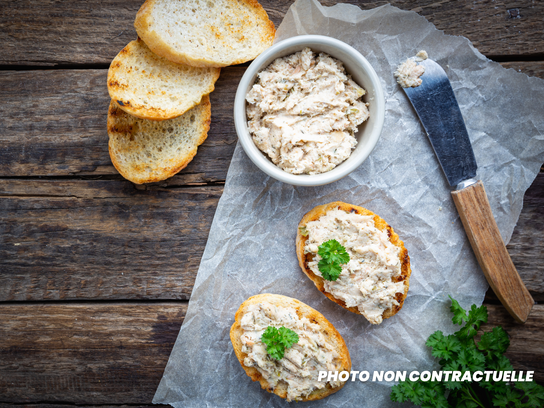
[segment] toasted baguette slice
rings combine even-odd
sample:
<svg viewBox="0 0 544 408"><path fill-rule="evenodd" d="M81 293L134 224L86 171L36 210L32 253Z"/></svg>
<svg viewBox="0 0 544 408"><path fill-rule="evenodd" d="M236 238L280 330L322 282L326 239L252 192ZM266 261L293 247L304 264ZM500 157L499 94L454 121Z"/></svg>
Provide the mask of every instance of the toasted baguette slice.
<svg viewBox="0 0 544 408"><path fill-rule="evenodd" d="M268 303L280 307L285 307L294 308L299 318L306 317L313 323L318 324L321 328L327 342L334 346L335 350L338 352L339 372L346 371L349 373L351 369L351 361L348 349L344 340L336 329L324 316L314 309L307 305L295 299L286 296L271 294L262 294L251 297L242 303L235 315L235 321L230 330L230 338L236 355L240 363L248 376L254 381L259 381L262 388L283 398L287 398L288 384L283 381L279 382L276 388L272 388L268 382L255 367L245 367L244 360L248 355L242 351L242 345L241 336L244 332L241 326L241 320L245 313L248 306L253 304ZM313 390L307 397L302 397L299 401L311 401L321 399L340 390L345 385L345 381L342 385L332 388L328 382L325 388Z"/></svg>
<svg viewBox="0 0 544 408"><path fill-rule="evenodd" d="M361 215L374 216L375 227L380 230L386 230L391 243L400 248L399 257L401 264L401 272L400 276L393 277L391 281L396 282L404 281L404 293L396 293L395 299L399 304L384 311L382 315L382 319L386 319L394 315L400 311L406 298L409 287L409 279L411 274L410 261L408 254L403 242L388 223L374 213L362 207L338 201L315 207L305 215L300 222L297 230L296 245L296 250L299 264L303 271L314 283L319 290L331 300L346 309L357 314L362 314L357 307L347 307L344 301L336 298L330 293L325 290L325 281L321 276L315 275L308 266L308 262L312 261L314 256L311 253L305 254L304 250L308 237L302 235L301 228L306 226L308 222L317 220L324 215L330 210L338 208L347 212L354 212Z"/></svg>
<svg viewBox="0 0 544 408"><path fill-rule="evenodd" d="M141 39L129 43L114 59L109 67L107 82L110 97L117 102L124 111L139 118L154 120L166 120L180 116L193 107L200 103L203 96L208 94L214 90L214 85L220 74L220 68L199 68L176 64L151 52Z"/></svg>
<svg viewBox="0 0 544 408"><path fill-rule="evenodd" d="M199 67L222 67L252 60L272 44L275 34L274 24L270 21L266 12L256 0L189 0L181 1L159 0L147 0L138 11L134 25L139 36L153 52L174 62Z"/></svg>
<svg viewBox="0 0 544 408"><path fill-rule="evenodd" d="M116 101L112 100L110 104L107 121L110 157L115 167L123 177L137 184L160 181L172 176L187 166L197 152L197 148L206 139L210 124L211 112L209 97L205 96L200 104L178 118L162 121L153 121L134 117L121 110Z"/></svg>

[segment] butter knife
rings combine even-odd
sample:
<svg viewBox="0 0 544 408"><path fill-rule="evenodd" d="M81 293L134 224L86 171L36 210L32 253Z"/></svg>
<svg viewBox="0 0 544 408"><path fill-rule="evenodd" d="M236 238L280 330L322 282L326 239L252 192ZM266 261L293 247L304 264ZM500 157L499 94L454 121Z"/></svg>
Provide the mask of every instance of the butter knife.
<svg viewBox="0 0 544 408"><path fill-rule="evenodd" d="M428 59L418 63L425 68L425 72L421 77L422 85L412 88L403 88L425 129L440 164L449 184L456 189L451 193L461 220L474 252L489 284L506 309L520 324L526 321L534 303L533 299L520 277L507 251L492 213L483 183L476 179L477 164L464 121L450 83L445 71L434 61Z"/></svg>

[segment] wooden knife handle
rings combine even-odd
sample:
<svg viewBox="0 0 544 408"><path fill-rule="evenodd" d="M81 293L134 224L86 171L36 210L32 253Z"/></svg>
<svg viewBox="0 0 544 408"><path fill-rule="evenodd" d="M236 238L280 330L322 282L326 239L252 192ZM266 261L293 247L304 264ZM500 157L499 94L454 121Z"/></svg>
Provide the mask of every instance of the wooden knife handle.
<svg viewBox="0 0 544 408"><path fill-rule="evenodd" d="M453 199L474 252L489 284L497 296L508 311L518 322L522 323L526 321L534 302L532 297L520 277L507 251L492 213L490 205L482 181L460 190L452 192Z"/></svg>

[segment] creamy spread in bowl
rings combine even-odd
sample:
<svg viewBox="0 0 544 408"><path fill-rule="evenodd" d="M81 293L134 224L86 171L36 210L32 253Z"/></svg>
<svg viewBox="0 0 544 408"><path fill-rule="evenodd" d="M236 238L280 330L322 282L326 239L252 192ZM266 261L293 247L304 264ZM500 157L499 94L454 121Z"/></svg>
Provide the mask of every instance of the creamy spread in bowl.
<svg viewBox="0 0 544 408"><path fill-rule="evenodd" d="M255 367L267 381L272 388L276 388L281 381L287 383L287 401L298 400L309 395L312 391L329 386L333 388L339 387L345 382L341 381L318 381L319 371L338 371L341 367L340 356L331 343L327 341L322 328L317 324L312 322L306 317L299 317L296 310L291 307L280 307L267 302L252 304L247 307L241 321L243 332L241 336L242 352L247 354L243 362L246 367ZM280 360L276 360L268 355L265 344L261 341L261 337L268 326L285 327L294 331L299 335L299 341L290 348L286 349L284 357Z"/></svg>
<svg viewBox="0 0 544 408"><path fill-rule="evenodd" d="M358 142L355 137L356 127L369 118L368 104L361 100L366 91L352 80L346 73L342 62L324 53L315 54L309 47L301 51L275 60L265 69L258 74L256 82L246 95L248 127L256 146L269 157L272 162L284 171L294 174L319 174L331 170L348 158Z"/></svg>

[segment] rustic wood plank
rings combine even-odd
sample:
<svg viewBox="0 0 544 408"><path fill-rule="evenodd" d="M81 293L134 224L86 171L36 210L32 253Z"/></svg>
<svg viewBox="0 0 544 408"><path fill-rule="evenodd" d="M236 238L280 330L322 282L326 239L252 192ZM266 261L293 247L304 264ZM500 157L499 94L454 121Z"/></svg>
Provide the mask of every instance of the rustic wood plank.
<svg viewBox="0 0 544 408"><path fill-rule="evenodd" d="M0 132L0 177L25 176L118 175L111 162L108 152L108 138L105 125L109 100L106 88L106 70L4 71L0 73ZM165 185L188 185L224 181L237 138L232 117L232 106L237 86L245 67L229 67L223 69L215 91L211 94L212 112L211 128L207 139L192 162L174 178L160 184ZM503 65L544 78L544 62L503 63Z"/></svg>
<svg viewBox="0 0 544 408"><path fill-rule="evenodd" d="M46 401L53 404L42 408L56 408L54 402L91 405L106 404L150 404L186 311L186 304L159 303L117 304L74 303L64 304L0 305L0 356L0 393L2 402L24 404ZM544 326L544 305L536 305L526 324L518 326L501 306L488 305L489 323L482 327L483 331L489 331L494 325L502 325L510 336L511 344L507 354L516 369L535 371L535 379L541 383L544 379L544 347L537 334Z"/></svg>
<svg viewBox="0 0 544 408"><path fill-rule="evenodd" d="M56 404L23 404L1 403L0 401L0 408L68 408L72 407L77 408L135 408L148 408L165 407L169 407L172 405L155 404L157 405L147 404L121 405L96 405Z"/></svg>
<svg viewBox="0 0 544 408"><path fill-rule="evenodd" d="M79 299L189 299L218 200L223 187L217 186L165 190L160 188L139 190L130 182L113 180L69 181L0 180L0 301Z"/></svg>
<svg viewBox="0 0 544 408"><path fill-rule="evenodd" d="M125 180L0 180L0 300L113 299L188 299L206 241L217 203L222 192L222 187L163 188L151 184L145 191ZM524 283L538 302L544 300L544 235L544 173L540 173L526 194L524 207L508 249ZM488 300L496 299L490 294Z"/></svg>
<svg viewBox="0 0 544 408"><path fill-rule="evenodd" d="M494 327L500 325L508 332L510 339L510 346L505 355L509 358L515 370L531 371L535 371L534 380L542 384L544 381L544 343L542 340L541 334L544 329L544 305L538 304L533 307L527 321L523 324L516 323L506 310L502 305L487 305L489 316L488 323L481 327L481 331L489 331Z"/></svg>
<svg viewBox="0 0 544 408"><path fill-rule="evenodd" d="M170 405L158 404L136 404L126 405L122 404L116 405L88 405L59 403L55 404L47 403L4 403L0 402L0 408L68 408L72 407L77 408L139 408L145 408L170 407Z"/></svg>
<svg viewBox="0 0 544 408"><path fill-rule="evenodd" d="M94 405L99 404L150 404L185 315L188 304L181 303L95 304L91 303L15 305L0 305L0 401L13 403L58 402Z"/></svg>
<svg viewBox="0 0 544 408"><path fill-rule="evenodd" d="M522 279L532 295L536 302L544 302L544 188L544 173L540 172L531 187L527 191L524 197L524 203L522 211L516 227L507 248L517 269L520 273Z"/></svg>
<svg viewBox="0 0 544 408"><path fill-rule="evenodd" d="M0 139L0 176L25 176L32 175L61 176L72 175L118 175L111 162L108 151L108 137L106 127L107 110L110 100L106 87L107 70L57 70L53 71L0 71ZM191 184L224 180L237 139L232 116L232 108L237 85L244 71L242 67L230 67L222 70L221 76L216 85L216 89L211 95L212 121L207 140L199 148L197 156L177 177L173 184Z"/></svg>
<svg viewBox="0 0 544 408"><path fill-rule="evenodd" d="M519 72L525 73L527 75L544 79L544 61L513 61L511 62L502 62L501 65L506 68L514 69Z"/></svg>
<svg viewBox="0 0 544 408"><path fill-rule="evenodd" d="M38 2L31 0L11 2L5 0L0 3L0 40L3 45L3 52L0 56L0 65L109 64L115 55L130 41L136 37L133 23L135 15L143 1L123 0L93 0L84 2L45 0ZM321 3L328 6L340 2L351 3L367 9L389 3L402 9L415 11L424 16L448 34L467 36L484 55L544 55L543 21L541 17L544 12L544 3L527 0L513 2L504 0L465 0L461 1L451 0L370 0L348 1L326 0ZM271 19L278 26L293 0L260 0Z"/></svg>

